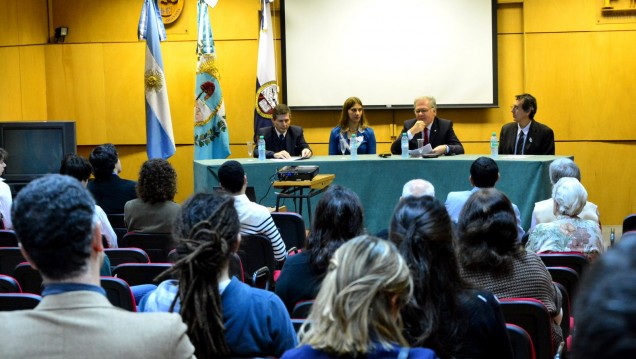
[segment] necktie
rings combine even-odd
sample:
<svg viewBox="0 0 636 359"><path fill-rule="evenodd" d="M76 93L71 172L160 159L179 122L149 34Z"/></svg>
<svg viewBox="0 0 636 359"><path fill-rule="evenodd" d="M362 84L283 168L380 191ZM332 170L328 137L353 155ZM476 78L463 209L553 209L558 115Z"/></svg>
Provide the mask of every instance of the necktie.
<svg viewBox="0 0 636 359"><path fill-rule="evenodd" d="M515 154L523 154L524 136L524 135L523 131L520 131L516 147Z"/></svg>
<svg viewBox="0 0 636 359"><path fill-rule="evenodd" d="M283 134L279 134L279 139L282 145L283 144L284 146L285 142L285 138Z"/></svg>
<svg viewBox="0 0 636 359"><path fill-rule="evenodd" d="M428 128L426 126L424 129L424 145L428 144L429 142Z"/></svg>

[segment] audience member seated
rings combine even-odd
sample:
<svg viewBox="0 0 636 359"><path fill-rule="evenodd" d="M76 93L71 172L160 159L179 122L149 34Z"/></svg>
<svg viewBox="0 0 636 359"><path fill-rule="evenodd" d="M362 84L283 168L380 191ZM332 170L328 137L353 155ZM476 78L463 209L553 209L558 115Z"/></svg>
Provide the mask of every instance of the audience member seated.
<svg viewBox="0 0 636 359"><path fill-rule="evenodd" d="M360 99L356 97L350 97L344 103L342 109L339 124L331 131L329 139L329 155L350 154L351 138L352 133L356 135L357 151L358 154L376 154L376 139L373 129L369 127L365 116L362 103ZM342 151L344 146L344 153Z"/></svg>
<svg viewBox="0 0 636 359"><path fill-rule="evenodd" d="M95 180L89 182L87 187L97 202L107 214L119 214L124 213L124 206L127 201L137 198L135 190L135 182L130 180L122 179L118 176L122 169L121 163L118 157L118 152L113 144L104 144L94 148L89 157L89 160L93 168Z"/></svg>
<svg viewBox="0 0 636 359"><path fill-rule="evenodd" d="M636 240L623 239L591 265L590 269L583 278L574 308L574 314L576 318L576 330L573 335L572 348L572 357L579 359L619 359L636 357L636 327L633 322L636 317L636 287L633 282L636 277Z"/></svg>
<svg viewBox="0 0 636 359"><path fill-rule="evenodd" d="M552 336L555 347L563 340L561 329L559 325L562 317L562 298L547 269L537 254L525 250L517 239L516 219L511 203L503 193L493 188L479 190L470 196L459 216L457 244L461 275L474 286L491 292L500 298L533 298L542 302L552 317Z"/></svg>
<svg viewBox="0 0 636 359"><path fill-rule="evenodd" d="M498 166L492 158L486 157L478 157L472 164L470 168L470 175L469 180L473 188L469 191L449 192L445 204L447 210L452 221L456 224L459 220L459 216L464 205L470 196L481 188L494 188L496 183L500 177ZM518 240L521 241L525 233L524 229L521 225L520 213L516 205L512 202L512 206L516 217L516 222L518 234Z"/></svg>
<svg viewBox="0 0 636 359"><path fill-rule="evenodd" d="M582 252L591 260L595 259L598 255L604 252L604 247L602 234L597 222L578 218L587 201L587 193L584 187L576 178L564 177L555 184L552 190L553 207L556 217L556 221L538 224L531 233L526 249L533 252L567 252L571 251Z"/></svg>
<svg viewBox="0 0 636 359"><path fill-rule="evenodd" d="M124 221L128 230L131 231L145 233L168 233L172 232L172 225L181 206L173 201L176 193L177 181L177 173L168 161L161 159L151 159L144 163L139 173L139 177L137 185L137 192L138 198L127 202L124 208Z"/></svg>
<svg viewBox="0 0 636 359"><path fill-rule="evenodd" d="M410 299L413 284L407 264L393 244L383 239L367 236L361 236L352 239L339 248L330 261L327 274L307 320L300 329L299 335L301 346L285 353L282 359L311 358L437 358L431 349L417 348L408 349L408 344L402 335L402 319L399 311Z"/></svg>
<svg viewBox="0 0 636 359"><path fill-rule="evenodd" d="M407 182L403 187L402 197L400 197L400 201L405 198L410 196L419 197L426 196L435 197L435 191L434 187L430 182L423 179L414 179ZM376 237L384 239L388 239L389 233L388 228L385 228L376 233Z"/></svg>
<svg viewBox="0 0 636 359"><path fill-rule="evenodd" d="M178 280L164 280L156 290L151 292L142 299L139 308L147 312L162 311L179 312L188 327L188 333L196 349L196 356L200 358L212 358L230 356L281 356L285 350L292 348L297 344L296 334L284 305L274 293L251 287L229 276L229 258L239 247L240 236L239 232L240 226L239 219L233 203L233 197L221 192L208 193L197 193L185 202L178 215L172 234L177 242L178 260L171 269L164 273L164 277L173 276Z"/></svg>
<svg viewBox="0 0 636 359"><path fill-rule="evenodd" d="M580 171L577 165L571 159L565 158L559 158L550 163L549 172L550 180L553 187L562 177L571 177L576 178L580 183L581 179ZM552 222L556 220L556 216L554 212L554 203L551 197L543 201L536 202L533 210L530 231L538 224L543 223ZM590 220L597 222L600 228L600 217L597 206L591 202L587 201L582 211L578 216L583 219Z"/></svg>
<svg viewBox="0 0 636 359"><path fill-rule="evenodd" d="M234 205L239 217L241 229L240 233L244 235L249 235L256 234L263 235L271 241L274 256L277 261L284 261L287 255L285 244L275 224L269 211L266 207L250 201L245 193L247 186L247 178L241 164L235 160L225 161L218 171L220 186L234 196Z"/></svg>
<svg viewBox="0 0 636 359"><path fill-rule="evenodd" d="M364 229L363 207L356 193L349 189L338 185L332 185L322 196L316 206L306 249L300 253L289 257L283 267L275 289L290 314L298 301L315 299L332 256L336 249L346 241L363 233Z"/></svg>
<svg viewBox="0 0 636 359"><path fill-rule="evenodd" d="M62 161L60 169L60 174L67 175L75 178L81 182L86 187L93 169L89 162L86 158L73 154L68 154ZM118 248L117 236L112 227L104 210L98 205L95 206L95 211L99 218L101 231L107 242L110 248Z"/></svg>
<svg viewBox="0 0 636 359"><path fill-rule="evenodd" d="M497 299L492 293L473 289L460 275L453 244L453 233L450 218L444 206L432 197L404 197L397 206L392 218L390 228L390 238L395 243L410 269L414 284L414 299L402 309L402 317L404 321L404 335L410 345L432 348L440 358L512 358L512 351L508 341L506 326Z"/></svg>
<svg viewBox="0 0 636 359"><path fill-rule="evenodd" d="M10 188L8 184L4 183L4 179L0 177L0 219L2 222L2 229L12 229L13 227L11 216L12 196ZM7 151L0 147L0 175L2 175L7 165L5 161L7 159L8 155Z"/></svg>
<svg viewBox="0 0 636 359"><path fill-rule="evenodd" d="M263 135L266 146L266 158L289 159L289 158L299 156L304 158L308 158L312 156L312 152L309 146L305 140L302 127L291 125L291 110L287 105L279 104L275 106L272 117L272 126L258 129L256 137L256 141ZM254 151L254 156L258 158L258 151Z"/></svg>
<svg viewBox="0 0 636 359"><path fill-rule="evenodd" d="M35 309L0 313L0 331L2 335L1 358L124 358L193 358L194 349L186 333L186 327L178 315L163 313L143 315L122 310L111 305L100 285L99 271L104 257L104 252L98 218L95 214L95 203L88 191L73 177L59 175L49 175L33 181L20 192L13 205L14 225L23 253L33 267L38 269L44 280L43 300Z"/></svg>

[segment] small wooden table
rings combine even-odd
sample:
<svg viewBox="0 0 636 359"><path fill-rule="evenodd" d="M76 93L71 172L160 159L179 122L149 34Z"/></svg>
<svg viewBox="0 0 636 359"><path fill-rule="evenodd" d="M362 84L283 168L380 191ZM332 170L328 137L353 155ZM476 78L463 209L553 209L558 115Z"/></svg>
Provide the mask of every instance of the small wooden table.
<svg viewBox="0 0 636 359"><path fill-rule="evenodd" d="M294 181L274 181L272 187L283 190L277 194L276 203L276 212L280 208L279 204L281 198L287 198L300 199L299 210L299 214L302 215L302 203L303 199L306 199L307 203L309 219L311 222L312 218L310 198L315 196L325 191L333 181L335 178L335 174L317 174L312 180ZM305 188L310 192L304 193Z"/></svg>

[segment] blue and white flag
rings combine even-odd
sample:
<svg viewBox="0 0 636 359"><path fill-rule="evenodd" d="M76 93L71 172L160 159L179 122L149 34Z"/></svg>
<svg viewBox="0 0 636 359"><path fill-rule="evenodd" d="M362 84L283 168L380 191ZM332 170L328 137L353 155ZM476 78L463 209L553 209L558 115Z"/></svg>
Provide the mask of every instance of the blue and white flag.
<svg viewBox="0 0 636 359"><path fill-rule="evenodd" d="M160 42L166 39L166 32L155 0L145 0L140 18L138 33L140 41L146 39L145 71L144 76L145 86L146 120L147 154L149 159L156 158L166 159L172 156L176 151L169 105L167 88L160 46Z"/></svg>
<svg viewBox="0 0 636 359"><path fill-rule="evenodd" d="M230 153L229 144L229 137L225 114L225 108L219 80L219 70L217 66L213 37L208 12L208 5L214 6L217 1L203 0L198 0L198 19L197 64L195 87L194 120L194 160L213 159L223 159L228 157Z"/></svg>
<svg viewBox="0 0 636 359"><path fill-rule="evenodd" d="M262 7L260 25L257 72L254 121L254 136L255 140L259 128L273 125L271 121L274 108L278 103L278 88L276 76L276 67L274 47L273 25L272 25L270 4L275 0L260 0Z"/></svg>

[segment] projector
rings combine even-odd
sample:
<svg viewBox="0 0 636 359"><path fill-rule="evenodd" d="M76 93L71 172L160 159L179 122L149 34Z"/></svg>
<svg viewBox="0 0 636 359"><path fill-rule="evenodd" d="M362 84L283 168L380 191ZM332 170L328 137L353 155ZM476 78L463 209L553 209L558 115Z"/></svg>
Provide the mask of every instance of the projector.
<svg viewBox="0 0 636 359"><path fill-rule="evenodd" d="M280 168L277 173L279 181L295 181L312 180L319 172L319 166L285 166Z"/></svg>

